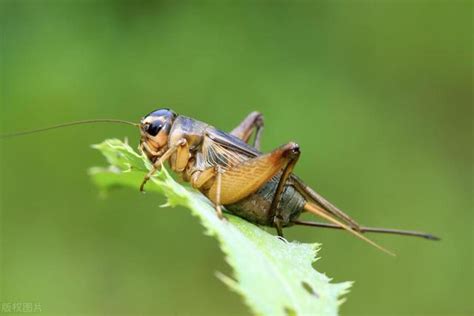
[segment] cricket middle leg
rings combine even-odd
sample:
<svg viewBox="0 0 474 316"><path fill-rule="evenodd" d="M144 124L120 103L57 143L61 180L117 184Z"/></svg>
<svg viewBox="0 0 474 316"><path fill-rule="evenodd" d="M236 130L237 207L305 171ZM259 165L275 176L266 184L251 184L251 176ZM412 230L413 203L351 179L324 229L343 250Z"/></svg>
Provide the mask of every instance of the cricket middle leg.
<svg viewBox="0 0 474 316"><path fill-rule="evenodd" d="M264 125L264 119L262 114L258 112L252 112L235 128L230 132L230 134L239 138L248 143L249 140L254 130L255 130L255 137L253 146L258 150L260 150L261 141L260 143Z"/></svg>

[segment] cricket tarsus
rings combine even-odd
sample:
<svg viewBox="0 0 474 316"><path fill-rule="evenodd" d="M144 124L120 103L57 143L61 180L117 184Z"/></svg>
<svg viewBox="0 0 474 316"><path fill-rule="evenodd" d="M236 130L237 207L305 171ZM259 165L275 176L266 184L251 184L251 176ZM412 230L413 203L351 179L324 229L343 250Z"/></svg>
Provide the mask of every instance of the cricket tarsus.
<svg viewBox="0 0 474 316"><path fill-rule="evenodd" d="M360 226L358 230L362 233L381 233L408 236L418 237L430 240L441 240L440 238L431 234L422 232L406 230L395 229L374 227L370 227ZM335 224L316 222L310 221L296 220L291 221L296 225L326 228L339 229L343 229L342 227Z"/></svg>

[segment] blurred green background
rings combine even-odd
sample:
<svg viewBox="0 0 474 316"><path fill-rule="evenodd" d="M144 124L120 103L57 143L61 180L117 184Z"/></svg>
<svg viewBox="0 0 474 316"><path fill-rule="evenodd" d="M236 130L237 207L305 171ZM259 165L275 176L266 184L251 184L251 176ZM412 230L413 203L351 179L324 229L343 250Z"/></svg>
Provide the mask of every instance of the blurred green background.
<svg viewBox="0 0 474 316"><path fill-rule="evenodd" d="M1 132L29 129L72 120L107 117L134 120L162 105L229 131L252 110L264 112L266 123L263 142L265 152L292 139L302 146L302 156L295 171L330 200L364 224L423 230L442 235L442 243L392 236L372 236L380 243L399 254L395 260L344 233L307 228L291 228L286 233L289 240L316 241L324 244L316 268L339 281L352 280L356 282L341 310L342 315L473 315L473 279L472 34L472 2L453 1L223 2L214 1L179 5L172 2L1 1ZM128 138L135 146L139 133L126 126L100 125L59 130L27 137L1 141L1 302L39 302L44 315L147 315L244 315L250 313L237 295L227 290L214 275L215 271L230 273L214 239L204 236L201 227L186 209L159 209L163 198L127 190L114 191L103 201L85 172L91 166L104 164L103 158L88 146L109 137Z"/></svg>

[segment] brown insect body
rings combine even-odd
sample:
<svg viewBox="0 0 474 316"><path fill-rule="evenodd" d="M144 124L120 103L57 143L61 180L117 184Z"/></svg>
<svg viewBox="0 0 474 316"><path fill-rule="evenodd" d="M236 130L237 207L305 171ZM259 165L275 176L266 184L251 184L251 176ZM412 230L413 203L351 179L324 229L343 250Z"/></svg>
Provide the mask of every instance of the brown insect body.
<svg viewBox="0 0 474 316"><path fill-rule="evenodd" d="M191 118L179 115L168 109L162 109L153 112L144 117L140 123L141 137L140 147L154 163L154 167L142 182L141 191L148 178L168 160L171 169L210 199L215 205L218 216L222 217L221 205L236 215L256 224L275 227L281 237L283 228L294 224L344 229L380 249L389 252L361 234L365 232L379 232L418 236L430 239L437 239L431 235L417 232L365 227L361 226L355 221L302 182L292 171L300 155L299 146L291 142L280 147L269 153L264 154L259 151L261 132L263 128L263 117L257 112L250 113L233 131L226 133L210 125ZM305 210L326 219L330 224L300 221L298 218ZM247 143L255 130L254 146Z"/></svg>
<svg viewBox="0 0 474 316"><path fill-rule="evenodd" d="M421 232L362 226L302 182L292 171L300 155L299 145L291 142L277 148L269 153L260 153L260 140L263 128L263 116L257 112L250 113L235 129L228 133L219 130L210 125L191 118L179 115L168 109L159 109L143 117L140 124L114 119L100 119L71 122L49 127L0 136L0 138L15 137L74 125L102 123L117 123L138 126L140 130L140 148L152 162L153 167L143 180L140 191L149 179L164 163L168 162L172 170L206 196L215 204L217 215L223 219L221 206L238 216L256 224L275 227L279 235L283 237L283 227L298 225L343 229L361 239L386 252L392 254L361 234L368 232L386 233L422 237L427 239L438 240L435 236ZM309 212L322 218L330 223L324 223L303 221L298 219L302 212ZM255 134L253 145L248 144L252 134Z"/></svg>
<svg viewBox="0 0 474 316"><path fill-rule="evenodd" d="M179 115L168 109L159 109L145 116L140 123L141 138L140 147L152 161L154 167L145 178L140 188L142 191L145 184L155 171L159 169L164 162L168 161L171 169L210 199L215 205L218 216L222 218L221 206L236 215L256 224L275 227L279 235L283 237L283 228L293 224L344 229L385 252L393 254L362 235L365 232L378 232L417 236L429 239L438 239L431 235L418 232L359 226L357 222L326 200L300 180L292 171L300 155L299 146L291 142L265 154L260 152L260 139L263 128L263 116L257 112L252 112L233 130L228 134L210 125L191 118ZM303 211L311 212L331 223L304 222L297 219ZM254 146L248 144L250 137L255 132Z"/></svg>

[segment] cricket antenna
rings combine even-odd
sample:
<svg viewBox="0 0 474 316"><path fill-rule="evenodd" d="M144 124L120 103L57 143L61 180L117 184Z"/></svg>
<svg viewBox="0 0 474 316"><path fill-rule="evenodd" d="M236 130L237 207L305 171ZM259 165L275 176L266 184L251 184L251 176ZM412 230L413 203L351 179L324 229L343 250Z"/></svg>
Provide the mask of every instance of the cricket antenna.
<svg viewBox="0 0 474 316"><path fill-rule="evenodd" d="M114 123L131 125L139 128L139 124L123 120L113 119L92 119L90 120L83 120L64 123L56 125L43 128L35 129L31 130L12 133L8 134L4 134L0 135L0 139L4 139L27 135L37 133L43 132L54 129L78 125L88 124L101 123Z"/></svg>

